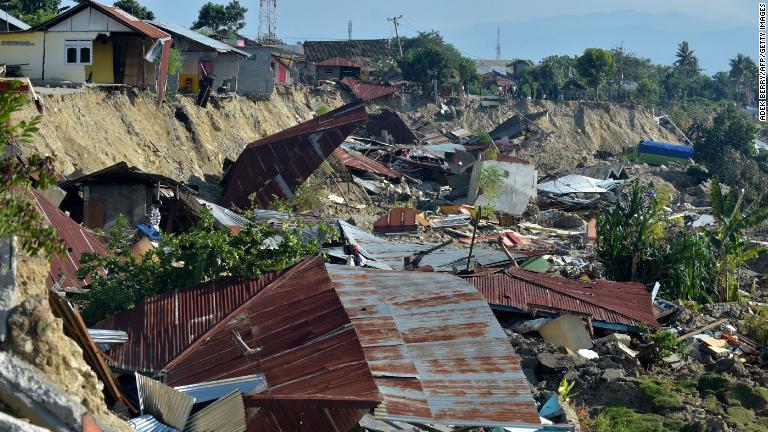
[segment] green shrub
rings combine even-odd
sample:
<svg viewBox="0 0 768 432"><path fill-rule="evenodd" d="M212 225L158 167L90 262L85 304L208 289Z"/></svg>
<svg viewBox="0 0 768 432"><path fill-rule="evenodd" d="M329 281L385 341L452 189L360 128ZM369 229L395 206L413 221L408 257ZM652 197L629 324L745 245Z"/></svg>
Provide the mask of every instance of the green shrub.
<svg viewBox="0 0 768 432"><path fill-rule="evenodd" d="M640 389L643 396L653 408L656 411L668 410L673 411L679 411L685 408L683 401L678 388L670 381L666 380L645 378L641 380Z"/></svg>
<svg viewBox="0 0 768 432"><path fill-rule="evenodd" d="M627 408L621 407L616 407L603 410L594 421L592 432L681 432L685 430L685 425L679 422L666 419L660 416L652 414L640 414Z"/></svg>
<svg viewBox="0 0 768 432"><path fill-rule="evenodd" d="M759 307L754 314L745 316L745 317L741 324L746 329L746 333L762 344L768 343L768 307Z"/></svg>

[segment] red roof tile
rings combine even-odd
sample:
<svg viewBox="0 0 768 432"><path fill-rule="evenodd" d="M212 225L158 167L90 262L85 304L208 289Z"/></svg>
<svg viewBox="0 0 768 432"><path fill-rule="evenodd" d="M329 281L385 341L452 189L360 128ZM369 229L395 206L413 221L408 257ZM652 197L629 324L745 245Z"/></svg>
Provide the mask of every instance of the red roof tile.
<svg viewBox="0 0 768 432"><path fill-rule="evenodd" d="M623 283L603 280L587 281L568 279L550 274L533 272L517 268L510 268L506 272L476 277L472 275L464 276L471 283L486 297L489 304L496 306L512 307L528 313L535 310L550 311L564 311L587 315L598 321L639 327L644 326L659 327L653 313L651 295L641 283Z"/></svg>
<svg viewBox="0 0 768 432"><path fill-rule="evenodd" d="M366 121L367 115L364 106L359 103L352 103L293 127L255 142L247 146L238 159L225 176L226 187L222 199L222 205L229 207L249 208L251 204L249 197L254 194L256 203L267 206L276 196L280 198L290 198L295 190L313 173L354 130L358 125Z"/></svg>
<svg viewBox="0 0 768 432"><path fill-rule="evenodd" d="M354 150L341 147L339 147L334 151L333 156L342 164L350 168L356 169L377 174L391 178L399 178L403 175L395 171L374 160L367 157L361 153Z"/></svg>
<svg viewBox="0 0 768 432"><path fill-rule="evenodd" d="M51 288L60 281L59 289L79 289L90 284L90 278L81 281L77 276L77 271L80 266L81 255L85 253L97 253L103 255L107 255L107 249L103 242L90 230L79 225L38 192L33 190L32 195L39 210L52 227L58 232L64 241L67 250L60 254L54 254L46 283L47 287Z"/></svg>
<svg viewBox="0 0 768 432"><path fill-rule="evenodd" d="M376 84L366 83L350 77L346 77L341 80L340 83L347 88L360 100L366 102L397 93L398 89L394 87L385 86Z"/></svg>

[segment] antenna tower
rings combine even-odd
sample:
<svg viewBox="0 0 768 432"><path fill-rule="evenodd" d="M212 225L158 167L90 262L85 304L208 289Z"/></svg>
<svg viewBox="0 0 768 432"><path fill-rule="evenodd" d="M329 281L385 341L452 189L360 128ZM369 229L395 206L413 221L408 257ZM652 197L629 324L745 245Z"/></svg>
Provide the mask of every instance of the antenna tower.
<svg viewBox="0 0 768 432"><path fill-rule="evenodd" d="M352 21L350 18L348 25L348 39L351 40L352 40L352 34L353 26Z"/></svg>
<svg viewBox="0 0 768 432"><path fill-rule="evenodd" d="M260 0L259 23L259 31L258 42L266 44L274 44L278 42L278 39L276 33L276 14L277 0Z"/></svg>
<svg viewBox="0 0 768 432"><path fill-rule="evenodd" d="M501 54L500 35L500 27L501 26L497 27L497 36L496 55L496 60L500 60L501 58Z"/></svg>

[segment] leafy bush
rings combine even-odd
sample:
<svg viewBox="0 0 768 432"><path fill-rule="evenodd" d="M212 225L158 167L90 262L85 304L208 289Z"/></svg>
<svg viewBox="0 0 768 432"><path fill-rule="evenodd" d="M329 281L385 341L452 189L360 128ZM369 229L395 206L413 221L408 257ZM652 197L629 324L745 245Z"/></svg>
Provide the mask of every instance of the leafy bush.
<svg viewBox="0 0 768 432"><path fill-rule="evenodd" d="M768 343L768 307L761 307L756 310L754 314L747 314L741 324L746 328L746 332L752 337L762 344Z"/></svg>
<svg viewBox="0 0 768 432"><path fill-rule="evenodd" d="M655 346L658 352L658 358L664 358L676 353L682 354L686 344L677 341L677 335L673 332L662 330L657 331L644 334L645 340L652 342Z"/></svg>
<svg viewBox="0 0 768 432"><path fill-rule="evenodd" d="M623 281L640 281L648 283L658 280L667 257L668 248L663 239L665 221L656 196L649 196L637 182L633 182L629 193L622 196L614 206L604 209L598 217L598 234L596 251L598 259L605 267L608 279Z"/></svg>
<svg viewBox="0 0 768 432"><path fill-rule="evenodd" d="M126 233L126 222L122 217L110 231L107 257L96 254L84 254L81 258L82 265L78 272L79 278L91 277L91 289L80 298L87 304L82 313L86 322L93 323L120 311L134 307L142 298L209 281L214 281L233 276L258 277L265 272L286 268L301 258L317 253L320 247L319 238L327 238L334 235L334 229L323 225L317 226L317 236L302 236L304 226L284 227L280 232L268 225L246 223L236 235L228 229L215 226L213 216L206 211L197 226L183 234L163 236L157 248L138 258L131 255L131 243Z"/></svg>
<svg viewBox="0 0 768 432"><path fill-rule="evenodd" d="M712 302L717 296L714 284L715 261L710 249L710 245L702 232L684 232L675 242L671 259L675 262L668 273L668 278L665 287L665 294L681 300L704 304Z"/></svg>
<svg viewBox="0 0 768 432"><path fill-rule="evenodd" d="M506 176L504 171L498 167L493 165L484 165L482 168L479 180L479 185L480 193L491 199L495 198L498 191L501 187Z"/></svg>
<svg viewBox="0 0 768 432"><path fill-rule="evenodd" d="M592 432L675 432L684 430L684 425L677 421L669 420L657 415L651 414L639 414L627 408L621 407L616 407L603 410L594 421Z"/></svg>
<svg viewBox="0 0 768 432"><path fill-rule="evenodd" d="M328 113L330 110L326 105L322 104L315 110L315 114L316 116L320 116Z"/></svg>

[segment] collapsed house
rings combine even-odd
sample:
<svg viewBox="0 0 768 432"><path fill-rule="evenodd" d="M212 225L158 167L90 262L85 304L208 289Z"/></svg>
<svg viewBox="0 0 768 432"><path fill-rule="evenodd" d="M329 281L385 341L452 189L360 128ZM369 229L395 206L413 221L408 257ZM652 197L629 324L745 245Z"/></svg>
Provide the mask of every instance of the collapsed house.
<svg viewBox="0 0 768 432"><path fill-rule="evenodd" d="M44 220L59 234L66 247L63 252L53 254L46 283L46 287L55 291L72 292L80 292L90 284L90 277L83 280L78 277L77 273L80 266L81 257L86 253L102 255L107 255L107 249L101 239L88 229L81 226L47 199L38 191L34 190L31 192L35 203Z"/></svg>
<svg viewBox="0 0 768 432"><path fill-rule="evenodd" d="M323 115L250 144L243 151L235 163L228 169L223 178L224 190L222 205L229 207L236 206L243 209L251 207L251 198L258 204L266 206L276 198L291 199L296 190L336 149L354 130L357 126L367 119L365 108L361 103L352 103L329 112Z"/></svg>
<svg viewBox="0 0 768 432"><path fill-rule="evenodd" d="M574 314L587 318L593 327L614 330L638 332L645 328L656 328L660 326L654 314L652 298L651 293L640 283L608 281L604 280L584 281L564 278L556 275L541 273L515 268L508 268L491 274L469 275L462 276L480 291L494 310L503 313L512 313L539 316L557 316L564 313Z"/></svg>
<svg viewBox="0 0 768 432"><path fill-rule="evenodd" d="M342 87L349 91L359 100L365 102L377 101L377 103L386 103L389 97L397 93L398 89L394 87L371 83L365 82L349 77L345 77L339 81Z"/></svg>
<svg viewBox="0 0 768 432"><path fill-rule="evenodd" d="M417 142L418 138L411 128L407 125L397 113L391 110L386 109L377 114L369 113L368 117L368 121L366 125L366 131L370 136L377 137L381 136L386 141L391 141L391 143L404 144L412 144Z"/></svg>
<svg viewBox="0 0 768 432"><path fill-rule="evenodd" d="M234 279L144 299L134 310L121 312L97 327L127 332L128 342L113 346L106 354L112 367L125 371L137 371L163 379L169 386L186 386L256 374L262 375L267 388L243 394L248 413L248 430L281 430L348 431L370 410L379 419L426 424L521 427L532 431L541 427L528 387L515 355L482 296L471 286L453 275L415 272L399 273L324 264L322 257L312 257L288 269L253 280Z"/></svg>
<svg viewBox="0 0 768 432"><path fill-rule="evenodd" d="M96 172L59 183L59 187L65 191L66 195L60 206L71 218L89 228L107 229L114 225L120 215L124 216L129 227L145 226L150 227L150 214L153 206L158 208L161 216L159 226L163 232L173 232L191 227L197 221L182 209L181 195L189 195L193 192L180 182L163 175L145 172L135 167L128 166L124 161Z"/></svg>

